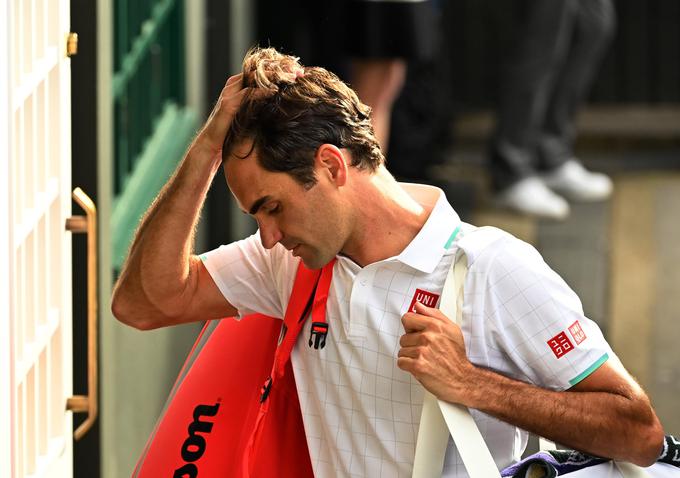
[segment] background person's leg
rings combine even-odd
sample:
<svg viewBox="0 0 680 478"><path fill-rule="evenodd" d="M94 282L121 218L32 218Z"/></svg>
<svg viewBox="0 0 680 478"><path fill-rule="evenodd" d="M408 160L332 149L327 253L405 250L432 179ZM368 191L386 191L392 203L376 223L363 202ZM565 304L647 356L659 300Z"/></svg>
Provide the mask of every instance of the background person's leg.
<svg viewBox="0 0 680 478"><path fill-rule="evenodd" d="M392 1L384 0L346 0L346 12L347 26L346 37L348 58L350 58L350 84L357 93L361 101L367 104L373 109L372 120L377 138L384 153L389 144L390 117L393 105L401 90L405 80L408 61L430 58L433 54L434 46L435 16L431 0Z"/></svg>
<svg viewBox="0 0 680 478"><path fill-rule="evenodd" d="M555 81L555 74L565 55L573 22L572 13L569 0L515 0L522 2L522 14L514 30L510 53L506 59L500 85L500 96L496 120L496 130L491 142L490 164L493 189L501 190L522 179L535 173L535 149Z"/></svg>
<svg viewBox="0 0 680 478"><path fill-rule="evenodd" d="M406 61L398 58L391 59L355 59L351 61L350 83L362 102L373 108L371 117L375 133L382 150L386 155L389 142L390 121L393 105L403 86L406 74Z"/></svg>
<svg viewBox="0 0 680 478"><path fill-rule="evenodd" d="M612 182L605 174L589 172L573 155L573 146L575 135L575 118L578 107L582 104L603 55L612 38L615 27L614 8L610 0L579 0L573 3L576 8L574 28L569 51L558 77L547 112L537 151L539 161L538 168L544 171L543 179L546 185L558 193L575 200L601 200L607 198L613 189Z"/></svg>
<svg viewBox="0 0 680 478"><path fill-rule="evenodd" d="M573 157L573 144L575 137L575 117L578 109L586 97L602 58L613 37L615 29L615 12L611 0L580 0L574 3L577 7L570 48L558 75L546 113L542 132L538 145L539 169L546 170L554 169Z"/></svg>
<svg viewBox="0 0 680 478"><path fill-rule="evenodd" d="M568 203L549 189L536 176L536 150L546 111L556 79L555 75L566 54L574 19L572 2L568 0L517 0L522 8L519 21L515 27L511 53L507 57L502 75L496 129L490 144L490 172L492 187L497 192L496 203L526 214L561 219L569 214Z"/></svg>

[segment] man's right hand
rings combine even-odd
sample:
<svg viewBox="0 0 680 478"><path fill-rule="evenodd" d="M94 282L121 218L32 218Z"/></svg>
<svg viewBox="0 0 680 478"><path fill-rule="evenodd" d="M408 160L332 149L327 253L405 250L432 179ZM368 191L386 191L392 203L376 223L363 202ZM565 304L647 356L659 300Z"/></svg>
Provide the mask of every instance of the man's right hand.
<svg viewBox="0 0 680 478"><path fill-rule="evenodd" d="M253 88L243 88L242 83L242 73L239 74L232 76L228 79L209 117L193 143L190 149L201 154L209 154L211 159L218 164L222 161L222 147L233 118L243 99Z"/></svg>

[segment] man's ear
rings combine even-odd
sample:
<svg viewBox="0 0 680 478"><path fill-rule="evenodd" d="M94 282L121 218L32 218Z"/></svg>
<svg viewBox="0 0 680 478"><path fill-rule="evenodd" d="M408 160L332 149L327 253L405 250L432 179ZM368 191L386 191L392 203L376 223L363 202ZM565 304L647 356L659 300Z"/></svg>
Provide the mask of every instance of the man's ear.
<svg viewBox="0 0 680 478"><path fill-rule="evenodd" d="M347 180L348 172L348 166L346 154L337 147L331 144L322 144L317 150L315 157L315 167L317 170L317 174L326 174L332 182L339 186L344 186Z"/></svg>

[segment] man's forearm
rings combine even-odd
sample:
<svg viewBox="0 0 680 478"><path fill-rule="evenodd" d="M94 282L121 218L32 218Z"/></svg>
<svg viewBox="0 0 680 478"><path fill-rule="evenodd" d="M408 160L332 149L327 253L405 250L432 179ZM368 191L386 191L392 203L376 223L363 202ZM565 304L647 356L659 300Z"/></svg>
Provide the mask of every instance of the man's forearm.
<svg viewBox="0 0 680 478"><path fill-rule="evenodd" d="M467 359L462 330L440 311L415 302L415 313L408 312L401 318L406 333L401 337L397 361L399 367L413 374L429 391L442 400L476 409L519 427L584 452L604 457L628 461L645 466L650 465L658 458L663 443L664 433L646 395L614 355L587 377L567 391L556 392L518 381L473 364Z"/></svg>
<svg viewBox="0 0 680 478"><path fill-rule="evenodd" d="M556 442L584 452L604 457L629 461L645 466L651 464L658 456L661 450L663 434L659 433L660 427L647 399L641 391L624 391L620 394L596 391L581 392L577 391L555 392L511 379L489 370L478 368L465 394L466 399L464 404Z"/></svg>
<svg viewBox="0 0 680 478"><path fill-rule="evenodd" d="M136 233L114 293L114 308L118 308L118 315L134 321L134 316L144 317L146 321L158 315L171 315L182 310L180 301L187 286L190 274L190 259L192 251L194 230L209 187L220 165L219 156L195 142L173 175L148 210Z"/></svg>
<svg viewBox="0 0 680 478"><path fill-rule="evenodd" d="M189 149L182 162L149 209L137 231L113 295L112 306L114 314L119 320L139 328L151 328L194 320L205 311L187 313L193 303L205 304L206 295L198 286L200 271L199 262L191 257L195 227L209 187L222 162L222 146L233 116L249 89L242 87L242 73L228 79L208 119ZM211 313L234 312L228 304L221 302Z"/></svg>

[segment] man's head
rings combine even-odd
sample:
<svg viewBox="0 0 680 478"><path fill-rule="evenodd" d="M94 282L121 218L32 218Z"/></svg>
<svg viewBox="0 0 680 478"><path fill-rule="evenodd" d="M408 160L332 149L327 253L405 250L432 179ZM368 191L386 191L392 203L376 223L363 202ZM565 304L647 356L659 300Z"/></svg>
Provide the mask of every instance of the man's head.
<svg viewBox="0 0 680 478"><path fill-rule="evenodd" d="M369 118L370 108L360 102L356 94L334 74L318 67L303 68L295 57L284 55L271 48L250 50L243 61L243 87L251 87L255 90L244 99L233 120L225 139L222 154L225 161L237 159L234 154L235 148L244 143L251 145L261 166L267 171L288 173L298 182L308 188L316 183L313 168L315 155L322 144L330 144L351 152L351 165L361 170L375 171L384 161Z"/></svg>
<svg viewBox="0 0 680 478"><path fill-rule="evenodd" d="M268 249L279 243L297 255L311 268L322 267L344 248L356 230L355 209L358 199L348 181L349 176L372 174L383 164L384 160L370 122L370 108L362 104L352 90L331 73L321 68L303 68L294 57L283 55L272 49L258 49L250 52L243 62L243 86L254 88L244 98L232 121L223 146L224 167L229 187L243 210L253 215L257 220L263 245Z"/></svg>

